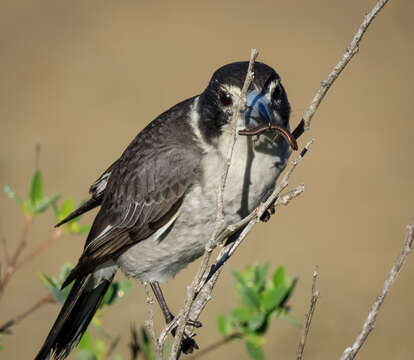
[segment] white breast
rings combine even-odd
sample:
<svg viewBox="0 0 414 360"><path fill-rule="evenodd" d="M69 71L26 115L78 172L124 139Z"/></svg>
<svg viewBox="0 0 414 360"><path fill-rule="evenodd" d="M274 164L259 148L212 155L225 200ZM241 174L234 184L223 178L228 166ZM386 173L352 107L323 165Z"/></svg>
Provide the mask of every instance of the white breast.
<svg viewBox="0 0 414 360"><path fill-rule="evenodd" d="M202 179L190 188L176 217L154 235L132 247L119 257L118 264L126 275L138 278L142 281L167 281L190 262L201 256L212 233L215 225L217 200L216 199L217 189L220 184L224 166L224 158L231 138L229 129L224 129L219 144L209 145L203 141L197 126L194 126L196 135L204 152L201 163ZM232 160L227 179L224 195L225 226L238 221L257 207L263 198L267 197L277 178L285 166L290 152L289 146L281 139L275 143L262 136L255 142L250 138L238 136L234 148ZM197 122L197 113L193 112L193 126ZM194 106L198 103L196 98Z"/></svg>
<svg viewBox="0 0 414 360"><path fill-rule="evenodd" d="M219 185L223 168L223 158L219 152L212 150L204 155L201 166L203 173L202 181L194 185L187 194L175 220L171 221L159 232L129 249L119 258L118 264L126 275L138 278L142 281L167 281L190 262L202 255L206 244L214 230L216 215L216 190ZM235 145L233 159L230 167L224 195L224 209L226 226L239 220L255 208L273 185L285 163L280 163L280 158L274 154L280 153L274 143L271 147L267 140L257 145L257 151L252 152L248 145L251 140L239 137ZM282 143L282 153L289 151Z"/></svg>

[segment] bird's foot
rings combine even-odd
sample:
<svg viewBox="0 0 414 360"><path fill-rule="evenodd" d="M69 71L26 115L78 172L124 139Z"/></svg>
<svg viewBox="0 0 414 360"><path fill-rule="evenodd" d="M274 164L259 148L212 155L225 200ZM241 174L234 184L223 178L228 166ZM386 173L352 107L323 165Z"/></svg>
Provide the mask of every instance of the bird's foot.
<svg viewBox="0 0 414 360"><path fill-rule="evenodd" d="M188 354L193 353L194 350L198 350L199 348L198 344L196 342L193 338L196 334L187 332L185 330L181 341L181 350L184 354ZM188 319L186 325L198 328L202 327L202 323L200 321ZM172 335L175 336L177 328L174 328L171 332Z"/></svg>
<svg viewBox="0 0 414 360"><path fill-rule="evenodd" d="M189 335L185 333L184 332L181 342L181 350L184 354L188 354L193 353L194 350L198 350L199 348L198 344L196 342L193 338L195 335L196 334Z"/></svg>
<svg viewBox="0 0 414 360"><path fill-rule="evenodd" d="M187 321L187 325L192 326L196 328L200 328L202 327L202 323L200 321L188 319Z"/></svg>
<svg viewBox="0 0 414 360"><path fill-rule="evenodd" d="M275 213L275 209L274 205L272 205L267 209L266 209L260 218L261 221L264 222L268 222L273 214Z"/></svg>

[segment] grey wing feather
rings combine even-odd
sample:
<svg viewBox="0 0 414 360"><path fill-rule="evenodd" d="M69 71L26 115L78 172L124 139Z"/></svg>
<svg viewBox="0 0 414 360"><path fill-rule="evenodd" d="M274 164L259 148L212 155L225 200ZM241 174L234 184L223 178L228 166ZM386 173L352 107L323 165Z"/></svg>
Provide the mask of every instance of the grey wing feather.
<svg viewBox="0 0 414 360"><path fill-rule="evenodd" d="M185 151L179 156L180 149L175 149L175 155L173 159L166 153L157 153L155 162L159 162L164 157L169 160L160 172L157 164L151 164L151 159L145 159L145 165L138 168L134 176L130 176L128 183L124 184L126 188L130 188L129 192L123 191L123 186L115 186L115 191L107 196L102 210L97 217L97 222L101 231L97 236L89 237L84 252L88 256L124 232L134 232L134 242L144 239L151 235L157 228L156 224L168 213L172 218L175 213L169 214L169 212L180 199L184 196L185 192L194 180L198 163L197 158Z"/></svg>
<svg viewBox="0 0 414 360"><path fill-rule="evenodd" d="M110 259L116 258L121 253L134 244L147 238L170 219L176 215L188 189L199 176L199 162L201 158L202 151L195 141L190 124L184 120L183 112L188 113L191 98L184 107L181 103L151 123L138 135L125 151L119 160L108 178L101 208L94 222L85 245L84 251L77 266L73 270L64 285L68 284L74 279L91 271L98 265Z"/></svg>

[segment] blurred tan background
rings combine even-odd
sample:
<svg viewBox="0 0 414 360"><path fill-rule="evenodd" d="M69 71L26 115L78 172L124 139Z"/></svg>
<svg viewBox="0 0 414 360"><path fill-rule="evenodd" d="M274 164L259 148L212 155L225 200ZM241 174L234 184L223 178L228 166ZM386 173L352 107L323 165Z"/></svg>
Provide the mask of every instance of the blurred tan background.
<svg viewBox="0 0 414 360"><path fill-rule="evenodd" d="M23 196L34 168L34 144L42 144L41 163L47 193L75 197L76 202L86 198L89 185L123 150L139 130L168 107L203 90L214 70L225 63L248 59L251 46L260 50L260 60L274 67L281 74L293 108L292 122L296 125L319 84L343 53L366 11L371 8L375 1L309 0L283 1L178 1L172 2L114 1L2 1L0 14L0 185L10 185ZM311 130L301 141L302 146L311 137L317 138L313 148L292 179L291 186L305 182L307 192L288 207L281 208L269 224L260 224L227 266L215 290L215 295L201 319L204 325L197 338L202 348L219 338L216 328L216 318L219 313L227 314L237 302L230 269L242 270L246 264L271 262L272 268L284 263L288 273L300 277L297 289L291 301L293 316L301 320L308 307L312 272L316 264L320 267L319 289L321 293L305 354L306 359L336 359L355 337L401 246L406 225L414 215L413 122L413 24L414 1L390 1L369 30L358 54L331 90L313 121ZM410 258L384 306L372 335L360 354L359 359L413 359L412 326L414 319L414 258ZM40 272L56 275L64 261L76 262L85 238L66 236L14 277L0 306L0 323L21 312L46 292L36 275ZM58 306L50 305L42 308L13 330L14 334L3 338L2 359L31 359L37 352L58 312ZM140 324L146 319L143 288L137 284L126 299L107 310L103 323L109 333L123 337L117 352L128 358L129 327L132 320ZM281 321L273 321L265 348L267 359L294 359L301 330ZM18 209L3 193L0 197L0 219L2 231L11 244L21 235L23 220ZM184 290L196 269L193 265L165 287L165 293L174 312L183 304ZM30 234L30 246L35 246L51 234L55 218L51 211L36 220ZM247 359L243 343L234 343L212 353L204 359Z"/></svg>

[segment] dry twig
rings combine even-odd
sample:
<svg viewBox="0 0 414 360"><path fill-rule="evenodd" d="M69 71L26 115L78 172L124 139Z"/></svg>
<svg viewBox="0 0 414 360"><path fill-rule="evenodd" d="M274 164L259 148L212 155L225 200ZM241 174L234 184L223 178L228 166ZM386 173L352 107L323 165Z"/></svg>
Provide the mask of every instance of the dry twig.
<svg viewBox="0 0 414 360"><path fill-rule="evenodd" d="M48 294L42 298L33 305L27 310L20 314L5 322L4 324L0 325L0 333L4 333L9 332L11 327L16 325L26 318L28 316L46 304L54 303L56 302L52 296L51 294Z"/></svg>
<svg viewBox="0 0 414 360"><path fill-rule="evenodd" d="M303 115L305 126L305 130L309 130L310 126L311 120L324 97L331 86L345 68L349 62L359 50L359 44L369 26L381 9L382 9L389 0L379 0L374 6L369 13L366 14L362 23L359 27L346 51L340 60L329 74L326 80L321 81L321 85L308 108Z"/></svg>
<svg viewBox="0 0 414 360"><path fill-rule="evenodd" d="M304 191L304 187L300 186L289 192L281 196L282 201L280 204L278 197L281 193L288 185L290 176L300 162L313 141L313 138L307 145L295 161L293 161L291 165L284 175L282 179L268 199L262 204L246 218L250 219L247 223L243 220L236 224L230 225L225 231L229 236L238 230L244 228L238 237L234 242L229 244L221 250L219 255L217 258L218 261L224 256L230 257L246 237L248 233L252 230L253 226L257 223L264 212L276 200L275 206L281 204L285 205L292 199L296 197ZM211 298L211 293L220 273L221 268L219 268L207 283L203 283L199 285L199 293L191 309L190 318L194 320L197 320L207 303Z"/></svg>
<svg viewBox="0 0 414 360"><path fill-rule="evenodd" d="M27 239L30 228L32 224L33 218L32 216L25 216L25 223L23 231L20 239L14 252L12 256L10 257L5 238L3 237L3 241L4 254L6 266L6 271L4 275L0 280L0 300L3 295L5 290L5 289L9 282L11 278L17 270L17 264L19 257L27 244Z"/></svg>
<svg viewBox="0 0 414 360"><path fill-rule="evenodd" d="M193 360L198 359L204 355L210 352L215 350L220 347L236 339L242 338L242 334L237 332L235 332L231 334L224 337L212 344L202 349L195 354L190 356L185 359L188 360Z"/></svg>
<svg viewBox="0 0 414 360"><path fill-rule="evenodd" d="M252 49L248 68L241 95L236 101L233 108L233 114L231 124L231 140L228 148L228 152L225 160L223 173L220 185L217 192L217 215L215 229L211 237L206 246L206 251L202 258L196 275L191 285L187 287L187 294L183 309L179 314L177 330L171 350L169 360L175 360L180 349L181 342L194 299L194 295L206 272L212 251L217 245L217 238L221 230L224 223L223 204L223 196L226 184L228 173L230 166L237 135L236 127L241 113L245 107L247 92L254 77L253 69L254 63L258 55L257 49Z"/></svg>
<svg viewBox="0 0 414 360"><path fill-rule="evenodd" d="M146 297L146 301L148 308L148 318L145 322L145 327L146 327L151 339L154 348L155 354L157 360L162 360L162 347L160 347L156 336L154 324L154 320L153 307L154 301L151 296L147 283L145 283L144 286Z"/></svg>
<svg viewBox="0 0 414 360"><path fill-rule="evenodd" d="M319 296L319 292L316 288L316 284L318 276L318 269L316 268L313 274L312 289L312 294L311 298L310 307L308 311L305 315L305 321L297 353L297 360L302 360L303 353L308 334L311 324L312 319L316 306Z"/></svg>
<svg viewBox="0 0 414 360"><path fill-rule="evenodd" d="M313 140L308 143L298 159L287 172L267 201L263 203L253 212L236 224L231 225L218 236L223 224L223 196L227 175L231 160L236 136L236 125L240 110L244 107L245 99L245 93L248 89L249 71L243 87L242 96L235 106L237 110L233 114L232 124L233 140L230 145L221 184L218 190L217 215L216 228L207 246L198 271L192 283L187 289L187 295L184 307L180 312L174 324L178 322L178 329L169 358L171 360L175 360L179 351L181 339L186 326L186 322L189 317L193 320L197 319L211 297L212 290L221 270L219 268L206 284L203 280L207 276L206 271L212 251L216 245L240 229L244 228L235 243L229 245L221 250L218 259L226 254L231 255L252 228L259 220L261 215L276 201L275 206L279 204L286 204L292 199L304 191L299 187L284 195L280 195L287 185L289 177L296 166L306 152ZM349 47L341 59L328 76L327 80L322 81L321 85L308 108L304 114L303 121L305 125L304 130L309 130L311 120L328 90L358 50L359 44L367 29L377 14L389 0L379 0L371 11L365 17L363 22L357 31ZM158 343L161 347L166 335L172 325L170 323L163 331ZM249 67L251 69L257 54L252 51ZM315 305L309 314L309 319L311 319ZM196 300L193 298L197 294Z"/></svg>
<svg viewBox="0 0 414 360"><path fill-rule="evenodd" d="M360 349L364 344L371 331L372 331L378 314L387 294L389 293L391 287L397 278L406 259L407 255L411 252L414 238L414 218L411 223L407 225L407 229L402 250L391 269L387 278L385 281L382 289L371 308L359 334L351 347L346 348L340 360L350 360L354 359Z"/></svg>

